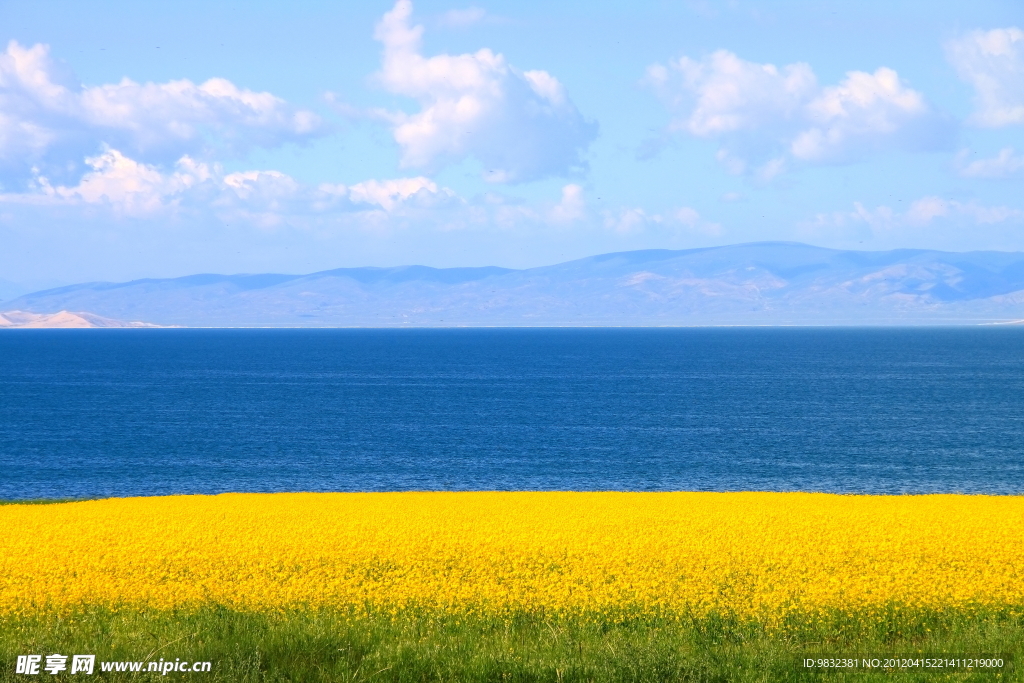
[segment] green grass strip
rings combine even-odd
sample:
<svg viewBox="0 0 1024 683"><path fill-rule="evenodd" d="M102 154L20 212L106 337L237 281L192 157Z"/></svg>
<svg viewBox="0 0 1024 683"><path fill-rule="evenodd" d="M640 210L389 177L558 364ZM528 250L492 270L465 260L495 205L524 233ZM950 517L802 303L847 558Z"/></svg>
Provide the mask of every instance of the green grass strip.
<svg viewBox="0 0 1024 683"><path fill-rule="evenodd" d="M15 657L26 654L94 654L99 661L212 661L211 673L170 673L167 680L252 682L301 681L445 682L506 681L520 682L805 681L1024 681L1024 619L1016 612L896 613L875 622L844 614L821 620L789 623L783 630L766 631L756 624L709 618L687 622L641 619L615 624L566 619L554 621L526 614L506 619L415 614L357 614L328 610L294 610L271 614L245 613L212 607L188 612L85 609L66 615L41 615L0 620L0 681L53 680L154 680L155 673L102 673L98 669L94 677L41 674L35 677L15 674ZM897 672L808 674L797 667L797 657L826 653L892 655L924 652L955 654L1005 653L1016 663L1001 674L974 672L950 673Z"/></svg>

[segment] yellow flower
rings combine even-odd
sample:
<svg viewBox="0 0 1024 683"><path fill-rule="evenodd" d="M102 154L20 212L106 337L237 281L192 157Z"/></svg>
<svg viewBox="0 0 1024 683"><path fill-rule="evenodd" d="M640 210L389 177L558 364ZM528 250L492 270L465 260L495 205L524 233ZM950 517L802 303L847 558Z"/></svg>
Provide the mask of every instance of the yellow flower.
<svg viewBox="0 0 1024 683"><path fill-rule="evenodd" d="M893 606L933 608L1024 605L1024 497L954 496L848 496L796 493L653 493L484 492L438 493L239 494L101 500L57 505L0 506L0 614L69 609L83 605L170 609L215 603L242 610L271 610L299 606L397 610L405 608L495 614L523 611L614 618L640 614L699 616L714 612L774 622L793 614L881 610Z"/></svg>

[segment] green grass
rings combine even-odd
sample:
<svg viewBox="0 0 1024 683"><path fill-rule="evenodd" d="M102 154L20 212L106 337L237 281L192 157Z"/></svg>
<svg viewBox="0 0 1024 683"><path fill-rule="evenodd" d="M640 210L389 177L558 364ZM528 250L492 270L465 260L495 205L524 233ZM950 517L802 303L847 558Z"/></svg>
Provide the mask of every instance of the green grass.
<svg viewBox="0 0 1024 683"><path fill-rule="evenodd" d="M332 611L294 611L277 614L254 614L213 608L187 612L83 610L73 615L8 618L0 622L0 681L55 680L154 680L159 674L98 673L93 676L24 676L13 673L18 654L96 654L97 661L181 659L213 662L212 673L170 673L166 678L202 681L433 681L558 682L583 681L863 681L1024 680L1024 665L1003 674L920 672L810 675L797 670L797 655L825 652L885 655L916 652L972 654L1009 653L1019 662L1024 652L1024 618L1009 613L959 614L894 614L881 621L870 622L842 615L824 623L794 622L775 632L722 619L704 619L683 624L649 619L616 624L544 619L527 615L508 620L473 617L434 618L410 613L393 618L381 615L358 616Z"/></svg>

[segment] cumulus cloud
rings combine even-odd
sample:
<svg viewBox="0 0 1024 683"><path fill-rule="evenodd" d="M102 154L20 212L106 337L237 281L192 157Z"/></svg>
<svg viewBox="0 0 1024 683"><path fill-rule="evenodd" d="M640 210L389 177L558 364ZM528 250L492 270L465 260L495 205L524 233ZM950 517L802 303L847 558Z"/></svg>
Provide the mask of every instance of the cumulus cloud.
<svg viewBox="0 0 1024 683"><path fill-rule="evenodd" d="M822 229L843 228L858 224L865 225L876 233L890 232L901 228L930 226L939 221L951 221L971 225L988 225L1024 220L1024 211L1005 206L988 206L972 202L965 202L933 196L924 196L912 202L906 211L897 211L888 206L881 205L871 209L856 201L852 210L817 214L813 220L804 225L804 229Z"/></svg>
<svg viewBox="0 0 1024 683"><path fill-rule="evenodd" d="M659 227L699 233L710 235L717 235L721 233L721 225L703 219L697 211L689 207L682 207L663 213L652 213L638 207L625 207L617 210L607 210L603 212L604 227L616 233L623 234L639 233L653 227Z"/></svg>
<svg viewBox="0 0 1024 683"><path fill-rule="evenodd" d="M253 170L233 173L223 176L223 185L232 190L239 198L248 199L258 197L271 200L275 198L295 196L299 191L300 186L293 178L281 172L272 170Z"/></svg>
<svg viewBox="0 0 1024 683"><path fill-rule="evenodd" d="M789 151L798 159L813 161L843 156L853 148L866 144L874 146L887 139L891 140L902 132L910 132L911 127L921 123L930 112L921 93L905 87L895 70L880 67L872 74L854 71L839 85L825 88L806 104L804 113L813 126L800 132L792 141Z"/></svg>
<svg viewBox="0 0 1024 683"><path fill-rule="evenodd" d="M70 160L78 160L106 145L148 162L171 163L185 154L201 155L213 149L235 154L255 146L274 146L289 141L303 140L321 132L324 124L315 113L295 108L270 93L243 89L225 79L213 78L198 85L186 79L161 83L138 83L126 78L115 84L84 86L50 57L48 45L23 46L12 40L0 57L0 168L24 176L32 166L48 165L53 169L66 168Z"/></svg>
<svg viewBox="0 0 1024 683"><path fill-rule="evenodd" d="M476 24L484 20L487 15L486 11L478 7L472 6L464 9L455 9L449 10L442 15L439 23L444 26L455 28L462 28Z"/></svg>
<svg viewBox="0 0 1024 683"><path fill-rule="evenodd" d="M408 0L399 0L376 27L375 38L384 45L383 64L375 79L387 91L415 99L421 107L418 113L386 112L382 114L392 124L394 138L402 149L402 167L434 169L472 156L484 166L484 179L494 182L522 182L550 176L564 176L585 168L582 153L596 136L596 124L586 121L569 99L562 84L545 71L521 71L510 65L503 56L485 48L471 54L424 56L420 53L423 27L410 25L412 5Z"/></svg>
<svg viewBox="0 0 1024 683"><path fill-rule="evenodd" d="M971 222L982 225L1000 223L1013 219L1018 220L1024 216L1024 212L1004 206L990 206L980 205L974 202L961 202L954 200L948 200L934 196L928 196L913 202L904 217L908 223L919 225L926 225L939 218L958 217L965 217Z"/></svg>
<svg viewBox="0 0 1024 683"><path fill-rule="evenodd" d="M253 170L225 174L219 165L200 162L186 155L180 158L169 172L131 158L116 149L106 149L103 153L85 159L89 169L75 185L54 184L45 176L37 174L25 192L0 194L0 203L45 206L107 207L117 216L150 217L188 212L243 215L260 224L280 222L296 217L337 213L380 212L396 216L410 209L435 207L462 202L454 192L425 177L368 180L348 186L343 184L304 185L286 174L272 170Z"/></svg>
<svg viewBox="0 0 1024 683"><path fill-rule="evenodd" d="M447 188L439 188L436 183L424 177L420 177L393 179L383 181L371 180L355 184L347 189L348 199L356 204L376 205L387 211L392 211L400 205L415 200L421 205L436 204L438 200L455 198L454 192Z"/></svg>
<svg viewBox="0 0 1024 683"><path fill-rule="evenodd" d="M647 79L675 109L689 109L689 114L672 122L671 129L684 130L696 136L710 136L752 129L791 119L818 87L810 66L801 63L787 66L781 70L770 64L763 65L745 61L728 51L720 50L700 62L685 56L665 66L657 63L648 68Z"/></svg>
<svg viewBox="0 0 1024 683"><path fill-rule="evenodd" d="M721 141L719 160L733 173L751 172L768 181L793 163L823 163L849 161L869 151L890 148L927 148L943 145L948 139L948 125L930 109L922 94L908 87L893 69L882 67L872 73L852 71L837 85L822 87L810 66L801 62L783 67L746 61L726 50L720 50L699 61L686 57L648 68L645 80L675 113L669 129Z"/></svg>
<svg viewBox="0 0 1024 683"><path fill-rule="evenodd" d="M1024 31L1014 26L986 31L976 30L946 44L947 57L963 80L970 84L975 90L975 109L970 120L974 124L986 127L997 127L1024 123Z"/></svg>
<svg viewBox="0 0 1024 683"><path fill-rule="evenodd" d="M0 204L71 205L102 205L111 208L116 215L146 216L177 207L180 199L187 191L195 191L212 179L211 166L186 156L178 160L173 171L165 173L156 167L142 163L127 157L117 150L108 149L100 154L85 159L85 164L89 169L75 185L53 185L47 177L37 174L30 182L28 192L0 194Z"/></svg>
<svg viewBox="0 0 1024 683"><path fill-rule="evenodd" d="M586 215L586 204L584 199L582 187L576 184L567 184L562 188L561 199L549 212L549 218L552 223L559 224L569 224L584 219Z"/></svg>
<svg viewBox="0 0 1024 683"><path fill-rule="evenodd" d="M582 224L589 224L593 216L581 186L570 182L562 187L558 201L548 201L537 204L530 204L516 198L492 192L487 193L468 208L483 222L489 222L507 229L514 229L525 224L551 226L559 228L566 228Z"/></svg>
<svg viewBox="0 0 1024 683"><path fill-rule="evenodd" d="M609 210L604 211L604 226L608 229L621 234L627 234L641 231L651 224L659 224L664 220L660 215L650 214L640 207L634 208L622 208L615 211Z"/></svg>
<svg viewBox="0 0 1024 683"><path fill-rule="evenodd" d="M999 178L1006 177L1024 170L1024 155L1015 155L1013 147L1004 148L993 158L980 159L963 164L966 154L960 156L961 165L959 170L960 174L966 177L993 178Z"/></svg>
<svg viewBox="0 0 1024 683"><path fill-rule="evenodd" d="M601 210L589 206L583 187L572 182L562 186L557 198L532 203L493 191L468 200L425 176L362 180L352 184L336 183L306 184L280 171L259 169L226 173L220 164L201 161L186 155L167 168L134 159L112 147L84 160L89 170L75 183L59 183L38 172L24 191L0 193L0 216L15 210L30 222L45 226L52 215L102 223L115 231L118 225L150 225L162 230L169 226L226 224L270 231L287 228L327 235L351 229L374 232L411 229L421 235L464 229L481 234L492 228L522 235L568 234L582 229L592 239L627 240L721 234L721 226L705 219L693 208L682 206L658 213L630 206ZM133 219L129 224L114 219Z"/></svg>

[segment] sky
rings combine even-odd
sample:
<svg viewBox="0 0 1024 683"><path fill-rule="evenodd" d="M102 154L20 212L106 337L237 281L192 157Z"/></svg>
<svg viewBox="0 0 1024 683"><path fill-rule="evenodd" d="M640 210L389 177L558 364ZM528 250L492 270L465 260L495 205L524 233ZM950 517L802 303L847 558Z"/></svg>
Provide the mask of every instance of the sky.
<svg viewBox="0 0 1024 683"><path fill-rule="evenodd" d="M121 0L8 0L0 7L0 295L78 282L214 273L305 273L340 267L407 265L534 267L612 251L658 248L680 249L780 239L842 249L1024 250L1024 3L1014 0L958 2L728 1L575 2L402 0L394 2L140 2Z"/></svg>

